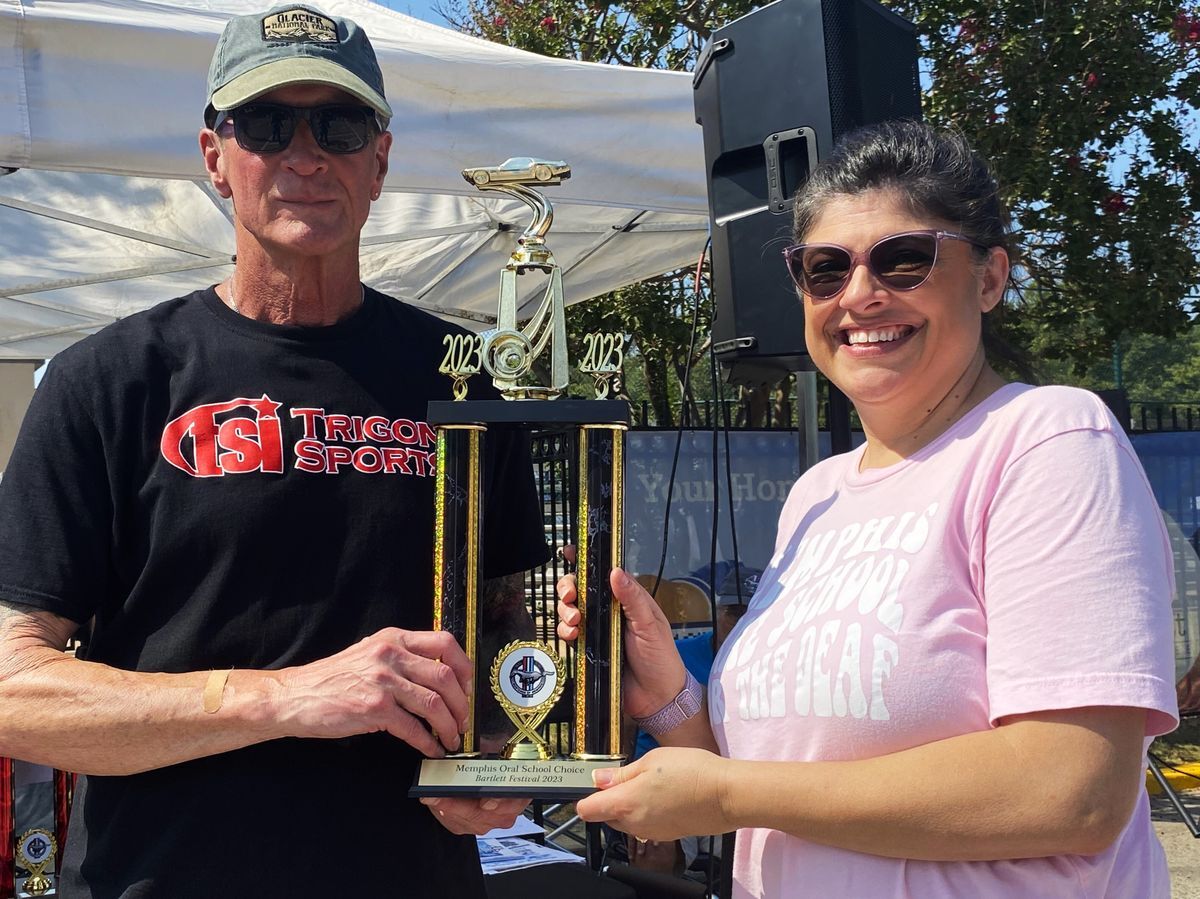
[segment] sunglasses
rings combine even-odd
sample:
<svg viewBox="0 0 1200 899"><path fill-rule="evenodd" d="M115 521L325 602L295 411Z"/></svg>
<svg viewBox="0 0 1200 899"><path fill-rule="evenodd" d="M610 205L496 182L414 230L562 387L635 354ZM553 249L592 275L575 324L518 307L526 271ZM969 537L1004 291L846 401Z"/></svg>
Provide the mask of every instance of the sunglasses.
<svg viewBox="0 0 1200 899"><path fill-rule="evenodd" d="M885 236L864 252L855 252L835 244L802 244L788 247L783 252L790 276L804 293L815 299L829 299L841 293L849 282L855 268L864 263L875 279L891 290L908 291L917 288L928 279L935 266L940 242L947 239L964 241L982 249L987 247L962 234L939 230L917 230Z"/></svg>
<svg viewBox="0 0 1200 899"><path fill-rule="evenodd" d="M287 148L295 135L298 121L305 120L318 145L325 151L336 154L353 154L366 147L374 131L383 131L372 107L340 104L323 105L312 107L296 107L271 103L250 103L221 114L214 127L219 129L231 119L236 140L240 147L249 152L264 154L280 152Z"/></svg>

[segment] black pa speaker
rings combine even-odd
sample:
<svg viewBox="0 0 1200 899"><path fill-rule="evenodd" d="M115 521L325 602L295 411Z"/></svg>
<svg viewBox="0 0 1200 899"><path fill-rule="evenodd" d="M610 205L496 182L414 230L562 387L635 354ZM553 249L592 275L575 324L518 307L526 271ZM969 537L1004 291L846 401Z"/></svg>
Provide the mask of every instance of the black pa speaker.
<svg viewBox="0 0 1200 899"><path fill-rule="evenodd" d="M777 0L715 31L698 60L693 79L695 113L703 131L712 239L715 350L734 382L775 382L788 372L810 369L804 341L802 308L789 279L780 251L790 242L792 196L819 160L829 154L836 140L856 127L889 119L921 117L916 38L913 25L872 0Z"/></svg>

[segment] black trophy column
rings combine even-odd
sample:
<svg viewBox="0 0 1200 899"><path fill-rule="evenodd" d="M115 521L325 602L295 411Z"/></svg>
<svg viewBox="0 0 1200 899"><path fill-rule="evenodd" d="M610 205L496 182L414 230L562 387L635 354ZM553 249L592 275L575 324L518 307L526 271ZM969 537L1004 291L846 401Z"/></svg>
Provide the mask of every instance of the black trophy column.
<svg viewBox="0 0 1200 899"><path fill-rule="evenodd" d="M434 629L448 631L462 647L478 673L479 597L482 558L481 547L482 444L485 428L479 425L443 425L438 428L436 471L436 499L434 569ZM468 726L463 736L461 755L477 754L475 690L469 700Z"/></svg>
<svg viewBox="0 0 1200 899"><path fill-rule="evenodd" d="M620 606L613 598L609 578L611 568L623 565L624 425L582 425L579 430L579 471L580 485L577 550L578 606L582 616L582 645L576 653L576 697L575 724L576 756L583 758L621 758L621 705L620 686L622 635Z"/></svg>

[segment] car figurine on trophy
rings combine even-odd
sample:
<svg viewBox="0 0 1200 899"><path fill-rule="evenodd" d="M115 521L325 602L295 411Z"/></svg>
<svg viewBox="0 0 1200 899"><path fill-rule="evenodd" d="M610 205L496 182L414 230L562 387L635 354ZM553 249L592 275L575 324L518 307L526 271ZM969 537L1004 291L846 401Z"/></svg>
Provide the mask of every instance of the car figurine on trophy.
<svg viewBox="0 0 1200 899"><path fill-rule="evenodd" d="M442 759L423 759L411 796L484 795L571 799L593 792L591 771L620 763L622 618L608 582L608 571L623 562L624 445L630 418L628 402L609 398L619 383L623 335L587 334L588 353L580 370L594 378L596 399L567 399L568 361L561 271L544 239L554 219L551 204L533 186L556 185L571 175L567 164L518 156L498 166L464 170L463 177L480 190L500 192L522 200L535 214L501 273L496 327L480 334L446 335L446 354L439 370L454 380L453 401L430 402L428 420L437 429L434 596L434 627L454 634L475 667L479 689L489 689L516 729L496 758L479 751L473 698L461 751ZM489 430L516 428L535 434L567 433L574 448L570 495L577 495L575 544L581 633L571 671L555 646L541 641L513 641L491 658L479 658L483 450ZM562 700L572 705L570 750L556 756L538 728ZM518 277L531 272L544 274L547 284L536 311L523 327L518 326ZM468 379L484 370L504 398L497 400L467 400ZM547 383L535 383L532 374L534 360L549 349Z"/></svg>

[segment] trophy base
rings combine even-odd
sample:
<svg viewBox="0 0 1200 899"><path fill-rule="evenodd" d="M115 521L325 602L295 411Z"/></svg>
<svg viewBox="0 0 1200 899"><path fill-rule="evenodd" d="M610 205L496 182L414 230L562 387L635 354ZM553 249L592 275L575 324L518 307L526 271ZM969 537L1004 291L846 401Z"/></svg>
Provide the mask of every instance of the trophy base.
<svg viewBox="0 0 1200 899"><path fill-rule="evenodd" d="M586 759L562 758L539 761L495 759L424 759L408 795L414 798L456 796L569 800L581 798L596 791L592 781L592 771L619 765L622 757L601 759Z"/></svg>

